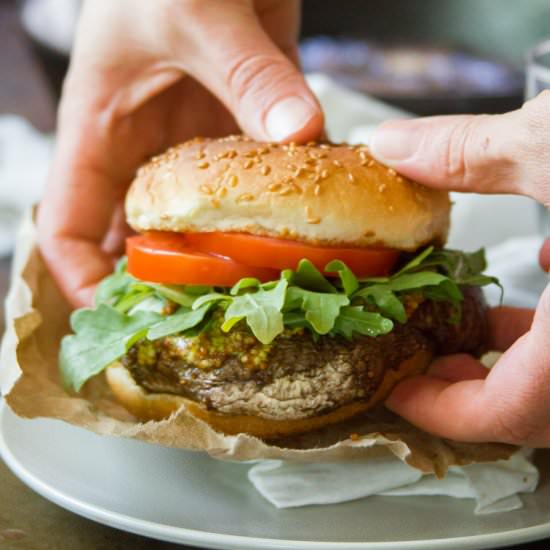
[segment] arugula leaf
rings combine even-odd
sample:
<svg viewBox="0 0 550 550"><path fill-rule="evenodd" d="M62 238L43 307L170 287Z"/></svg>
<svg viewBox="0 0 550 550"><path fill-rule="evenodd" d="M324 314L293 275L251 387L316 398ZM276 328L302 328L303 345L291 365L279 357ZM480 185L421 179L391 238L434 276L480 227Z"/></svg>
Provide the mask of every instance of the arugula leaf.
<svg viewBox="0 0 550 550"><path fill-rule="evenodd" d="M153 295L154 291L153 289L145 287L144 289L141 285L132 285L129 292L119 299L114 308L121 313L125 313L141 302Z"/></svg>
<svg viewBox="0 0 550 550"><path fill-rule="evenodd" d="M421 288L427 286L436 286L448 279L447 277L438 273L428 271L417 273L403 274L390 279L388 286L391 290L396 292Z"/></svg>
<svg viewBox="0 0 550 550"><path fill-rule="evenodd" d="M365 311L362 307L350 306L346 306L341 309L340 314L336 320L334 328L335 332L343 335L350 340L355 333L370 336L376 336L388 333L393 329L393 324L391 320L384 317L377 313Z"/></svg>
<svg viewBox="0 0 550 550"><path fill-rule="evenodd" d="M230 293L232 296L236 296L243 290L249 290L256 289L260 287L261 283L257 278L248 277L240 280L231 288Z"/></svg>
<svg viewBox="0 0 550 550"><path fill-rule="evenodd" d="M97 287L94 297L94 302L96 306L102 303L107 303L113 305L117 303L128 291L129 286L136 281L132 276L127 273L126 268L127 264L127 260L124 256L116 265L115 272L102 280Z"/></svg>
<svg viewBox="0 0 550 550"><path fill-rule="evenodd" d="M282 310L288 283L285 279L281 279L275 288L268 290L261 289L254 293L247 293L234 297L225 312L222 330L228 332L240 320L245 319L256 338L266 345L284 330Z"/></svg>
<svg viewBox="0 0 550 550"><path fill-rule="evenodd" d="M352 295L359 287L359 284L357 278L353 272L348 268L346 264L339 260L334 260L327 264L324 271L329 272L335 272L339 275L345 294L348 296Z"/></svg>
<svg viewBox="0 0 550 550"><path fill-rule="evenodd" d="M395 278L403 274L411 271L415 269L421 265L432 253L435 247L431 246L425 249L411 260L395 274Z"/></svg>
<svg viewBox="0 0 550 550"><path fill-rule="evenodd" d="M75 334L64 337L61 344L60 359L60 368L63 381L66 387L79 391L87 380L105 369L109 364L118 359L138 340L144 337L149 327L158 321L161 316L152 312L139 312L130 316L120 312L105 304L101 304L95 309L81 309L74 312L71 317L71 327Z"/></svg>
<svg viewBox="0 0 550 550"><path fill-rule="evenodd" d="M214 292L201 296L194 301L192 305L192 309L198 309L203 305L209 303L211 304L219 302L230 302L234 299L231 296L217 292Z"/></svg>
<svg viewBox="0 0 550 550"><path fill-rule="evenodd" d="M147 335L148 340L155 340L173 334L185 332L189 329L194 327L201 323L212 304L207 303L194 310L182 306L176 313L166 317L149 328Z"/></svg>
<svg viewBox="0 0 550 550"><path fill-rule="evenodd" d="M327 334L332 328L340 312L341 307L349 304L349 298L343 294L335 293L325 293L308 291L298 287L290 287L287 292L286 306L287 311L298 307L305 312L305 318L313 327L318 334Z"/></svg>
<svg viewBox="0 0 550 550"><path fill-rule="evenodd" d="M297 270L293 274L290 283L295 286L314 291L323 292L336 293L337 289L325 278L309 260L304 259L299 262Z"/></svg>
<svg viewBox="0 0 550 550"><path fill-rule="evenodd" d="M361 290L354 296L358 296L366 298L371 298L374 304L377 306L381 313L402 323L407 322L407 317L405 309L402 303L396 295L391 290L388 285L374 285Z"/></svg>
<svg viewBox="0 0 550 550"><path fill-rule="evenodd" d="M177 285L172 285L152 284L151 287L161 296L181 306L191 307L196 299L197 295L189 292L188 289L193 287L189 287ZM200 287L206 289L206 293L211 291L210 287Z"/></svg>

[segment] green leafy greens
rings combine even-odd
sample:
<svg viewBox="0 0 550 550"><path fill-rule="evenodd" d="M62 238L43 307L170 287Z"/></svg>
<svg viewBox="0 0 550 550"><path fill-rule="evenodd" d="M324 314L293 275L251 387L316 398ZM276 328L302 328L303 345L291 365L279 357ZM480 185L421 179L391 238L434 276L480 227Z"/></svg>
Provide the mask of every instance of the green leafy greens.
<svg viewBox="0 0 550 550"><path fill-rule="evenodd" d="M462 285L481 286L500 283L494 278L483 274L486 264L483 249L471 254L428 247L406 263L392 276L359 279L342 261L334 260L324 270L332 275L324 276L309 260L302 260L296 270L284 270L278 280L263 283L253 278L244 278L230 289L202 286L164 285L139 281L127 273L125 258L119 262L114 273L100 283L95 296L96 308L78 310L71 316L71 326L74 332L63 339L60 356L60 367L65 386L78 391L87 380L124 355L133 344L141 339L155 340L173 335L195 336L208 328L214 314L222 315L221 331L229 333L238 323L244 323L260 343L268 345L286 329L306 329L315 338L325 335L350 339L358 335L377 336L393 331L394 323L407 323L407 301L438 300L451 302L454 312L449 321L457 323L461 318Z"/></svg>

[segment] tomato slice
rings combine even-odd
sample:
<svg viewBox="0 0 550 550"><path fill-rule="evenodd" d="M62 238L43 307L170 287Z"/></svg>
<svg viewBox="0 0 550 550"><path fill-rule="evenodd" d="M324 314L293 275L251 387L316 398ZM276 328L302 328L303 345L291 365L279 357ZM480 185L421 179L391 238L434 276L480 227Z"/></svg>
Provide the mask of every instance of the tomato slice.
<svg viewBox="0 0 550 550"><path fill-rule="evenodd" d="M255 267L266 267L280 270L288 268L295 268L300 260L305 258L311 261L320 271L324 271L325 266L331 261L337 259L342 261L359 277L388 275L399 256L400 252L394 249L374 248L349 248L316 246L294 241L236 233L211 232L207 233L192 233L182 236L193 249L229 257L238 262Z"/></svg>
<svg viewBox="0 0 550 550"><path fill-rule="evenodd" d="M181 235L167 232L133 236L126 239L126 249L128 260L128 272L140 280L169 284L179 284L225 286L231 286L244 277L254 277L264 282L279 279L279 271L265 268L245 265L231 259L203 253L190 248Z"/></svg>

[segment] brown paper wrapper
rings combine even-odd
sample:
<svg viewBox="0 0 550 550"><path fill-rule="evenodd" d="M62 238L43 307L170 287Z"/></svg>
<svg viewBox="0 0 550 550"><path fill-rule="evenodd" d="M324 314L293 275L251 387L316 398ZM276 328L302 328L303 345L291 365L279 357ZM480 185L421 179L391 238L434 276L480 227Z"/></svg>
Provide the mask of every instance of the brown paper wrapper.
<svg viewBox="0 0 550 550"><path fill-rule="evenodd" d="M103 435L127 437L165 446L206 452L216 458L233 460L280 459L304 462L353 460L391 454L424 472L443 476L449 466L508 458L517 448L499 444L463 444L440 439L424 433L383 409L336 426L310 433L269 442L245 434L226 436L213 430L209 425L187 413L184 407L164 421L139 422L115 402L102 375L92 379L80 395L69 395L63 390L58 372L58 355L60 339L69 332L69 316L71 309L49 273L36 245L36 230L30 211L25 218L18 239L11 287L6 303L7 328L2 347L0 378L0 387L7 403L16 414L25 418L45 417L59 419Z"/></svg>

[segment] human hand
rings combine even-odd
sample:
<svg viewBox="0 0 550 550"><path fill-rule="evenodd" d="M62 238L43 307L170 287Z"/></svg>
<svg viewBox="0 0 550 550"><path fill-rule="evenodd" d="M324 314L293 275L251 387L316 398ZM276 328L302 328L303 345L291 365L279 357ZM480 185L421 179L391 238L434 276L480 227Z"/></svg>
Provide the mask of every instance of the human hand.
<svg viewBox="0 0 550 550"><path fill-rule="evenodd" d="M112 271L114 258L122 252L123 238L127 233L122 206L124 195L137 167L148 158L174 144L198 135L221 136L242 129L256 139L275 141L305 141L317 137L323 128L323 117L319 106L297 67L297 36L299 24L299 2L295 0L227 0L220 2L201 0L157 0L153 2L89 0L84 6L59 112L57 144L45 194L38 215L38 233L43 256L65 294L75 306L90 305L96 282Z"/></svg>
<svg viewBox="0 0 550 550"><path fill-rule="evenodd" d="M493 349L505 351L494 367L489 371L470 355L457 355L438 358L427 374L409 379L396 386L386 403L388 407L422 429L443 437L465 441L495 441L539 447L550 447L550 400L547 395L550 384L550 284L545 290L534 313L530 310L502 307L491 310L488 316ZM403 174L430 186L464 192L491 193L509 193L527 195L550 208L550 92L544 92L536 98L526 103L522 109L502 115L432 117L418 120L388 122L373 135L371 150L374 156ZM540 263L547 272L550 268L550 238L540 252Z"/></svg>

